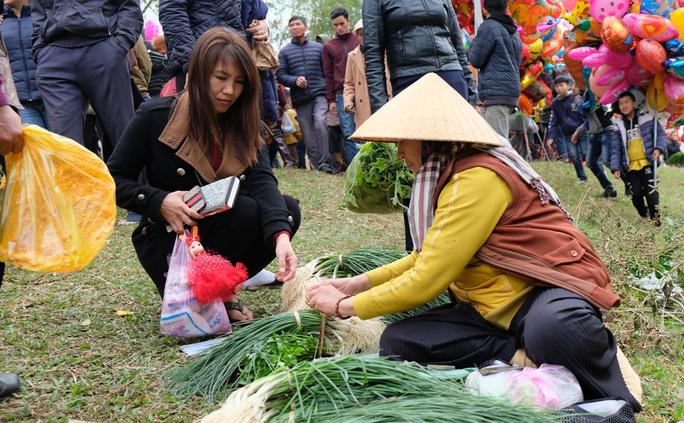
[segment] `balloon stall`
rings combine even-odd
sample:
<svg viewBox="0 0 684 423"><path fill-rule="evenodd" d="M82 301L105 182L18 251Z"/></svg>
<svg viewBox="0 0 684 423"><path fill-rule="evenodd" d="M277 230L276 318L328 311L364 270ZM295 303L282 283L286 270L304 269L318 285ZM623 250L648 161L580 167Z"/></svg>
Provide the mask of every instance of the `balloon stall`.
<svg viewBox="0 0 684 423"><path fill-rule="evenodd" d="M535 108L551 102L553 76L562 73L570 73L580 89L589 89L593 104L610 104L616 101L620 93L629 89L639 89L648 105L657 111L670 113L673 121L684 121L684 0L508 0L509 12L518 26L518 31L523 43L523 62L521 66L521 93L519 107L530 115ZM472 0L452 0L462 26L469 34L473 34L472 13Z"/></svg>

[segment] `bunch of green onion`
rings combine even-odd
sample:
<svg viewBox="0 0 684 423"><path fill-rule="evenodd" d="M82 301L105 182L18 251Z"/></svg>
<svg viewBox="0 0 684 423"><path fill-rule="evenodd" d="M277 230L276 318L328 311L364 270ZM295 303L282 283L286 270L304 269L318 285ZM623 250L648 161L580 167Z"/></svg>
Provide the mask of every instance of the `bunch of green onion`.
<svg viewBox="0 0 684 423"><path fill-rule="evenodd" d="M338 255L331 255L318 258L315 270L317 272L322 272L323 276L332 278L351 277L365 273L400 259L407 255L405 252L375 247L370 248L360 248Z"/></svg>
<svg viewBox="0 0 684 423"><path fill-rule="evenodd" d="M555 417L530 408L516 407L497 399L486 397L474 397L466 392L461 382L469 372L463 371L448 371L446 376L439 370L430 370L415 364L400 362L369 355L346 356L300 363L292 368L276 372L232 393L221 409L206 417L203 422L222 421L229 417L243 421L249 416L249 421L283 423L294 421L299 422L343 422L347 423L392 422L434 422L457 421L467 422L502 421L548 422L554 421Z"/></svg>
<svg viewBox="0 0 684 423"><path fill-rule="evenodd" d="M192 360L182 368L172 371L171 376L172 392L190 396L199 394L210 399L214 399L247 382L251 382L259 376L260 371L255 364L255 359L274 336L285 334L296 334L318 338L321 324L321 317L319 313L311 311L284 313L234 324L237 331L226 337L223 341Z"/></svg>

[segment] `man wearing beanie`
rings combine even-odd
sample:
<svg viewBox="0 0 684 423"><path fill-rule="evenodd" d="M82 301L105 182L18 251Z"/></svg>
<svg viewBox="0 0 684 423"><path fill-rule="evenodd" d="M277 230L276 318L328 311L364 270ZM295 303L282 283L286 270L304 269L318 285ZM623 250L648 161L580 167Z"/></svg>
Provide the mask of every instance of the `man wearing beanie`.
<svg viewBox="0 0 684 423"><path fill-rule="evenodd" d="M503 137L508 138L509 132L508 117L517 105L520 91L520 77L519 68L522 56L522 43L517 32L517 28L511 16L507 14L507 5L506 0L484 0L484 8L489 15L479 28L468 53L468 59L473 66L479 69L478 86L479 99L485 106L484 118Z"/></svg>

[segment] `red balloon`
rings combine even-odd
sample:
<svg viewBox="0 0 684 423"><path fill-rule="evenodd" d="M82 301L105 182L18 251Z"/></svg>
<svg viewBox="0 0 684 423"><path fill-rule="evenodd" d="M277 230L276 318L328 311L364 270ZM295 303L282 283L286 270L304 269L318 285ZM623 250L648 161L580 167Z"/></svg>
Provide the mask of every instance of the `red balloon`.
<svg viewBox="0 0 684 423"><path fill-rule="evenodd" d="M644 39L639 41L636 48L636 61L642 68L654 74L664 73L664 69L662 62L667 59L667 53L663 46L657 41Z"/></svg>

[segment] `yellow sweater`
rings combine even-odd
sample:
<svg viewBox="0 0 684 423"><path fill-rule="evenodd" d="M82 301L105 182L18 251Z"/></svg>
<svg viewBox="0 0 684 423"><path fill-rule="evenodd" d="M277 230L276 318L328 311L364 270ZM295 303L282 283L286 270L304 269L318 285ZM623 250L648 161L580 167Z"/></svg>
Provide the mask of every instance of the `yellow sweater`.
<svg viewBox="0 0 684 423"><path fill-rule="evenodd" d="M448 288L461 302L470 304L489 322L499 327L507 329L512 319L533 287L530 280L505 274L497 268L481 262L474 257L477 252L486 241L512 200L512 195L507 183L493 171L480 167L475 167L456 174L445 186L439 197L434 221L426 235L422 251L410 255L395 262L367 273L373 288L355 296L353 300L354 309L360 317L366 319L386 314L412 309L433 299Z"/></svg>

